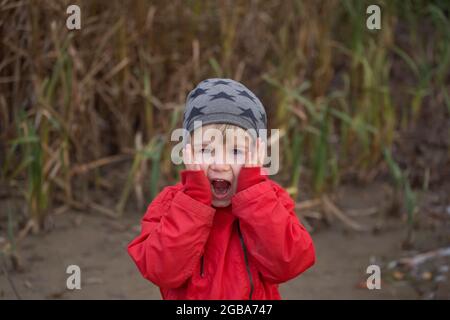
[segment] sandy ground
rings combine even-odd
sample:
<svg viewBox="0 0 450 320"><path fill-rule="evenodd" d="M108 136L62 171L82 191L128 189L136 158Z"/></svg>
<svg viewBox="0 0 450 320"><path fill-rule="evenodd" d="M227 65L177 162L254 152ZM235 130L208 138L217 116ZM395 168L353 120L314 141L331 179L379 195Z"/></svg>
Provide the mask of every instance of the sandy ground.
<svg viewBox="0 0 450 320"><path fill-rule="evenodd" d="M9 263L5 264L9 277L14 284L20 297L26 299L161 299L158 288L143 278L126 252L126 246L138 233L141 214L127 214L122 220L113 220L93 214L81 214L77 211L52 216L53 226L48 232L26 237L18 246L22 271L13 271ZM281 296L285 299L415 299L423 298L415 283L407 279L393 279L391 270L386 269L386 263L406 254L400 247L405 235L405 224L397 218L389 221L383 231L376 233L371 232L359 233L349 231L337 222L334 226L323 227L312 233L316 248L317 261L315 266L295 279L280 285ZM366 269L372 262L379 263L382 267L382 285L380 290L369 290L363 286L367 278ZM81 266L82 290L66 290L66 268L73 264ZM5 274L0 273L0 298L15 300L16 296ZM359 202L367 206L369 201L360 196L352 204L357 207ZM422 238L431 238L435 231L425 231L421 233ZM433 242L427 245L434 248L443 243ZM376 224L375 218L371 218L363 223ZM352 194L353 190L342 190L346 194ZM377 203L376 197L370 202Z"/></svg>

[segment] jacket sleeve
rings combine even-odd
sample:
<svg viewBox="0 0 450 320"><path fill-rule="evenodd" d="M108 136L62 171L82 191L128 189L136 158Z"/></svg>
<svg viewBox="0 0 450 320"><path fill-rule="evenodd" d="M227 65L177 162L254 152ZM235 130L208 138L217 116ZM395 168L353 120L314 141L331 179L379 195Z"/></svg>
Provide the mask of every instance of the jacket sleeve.
<svg viewBox="0 0 450 320"><path fill-rule="evenodd" d="M315 251L311 237L304 227L299 221L294 211L294 202L283 188L271 181L265 176L259 175L259 168L242 168L238 183L238 191L232 200L233 212L239 219L240 226L245 243L252 258L262 276L268 281L275 283L280 283L290 280L306 270L315 263Z"/></svg>
<svg viewBox="0 0 450 320"><path fill-rule="evenodd" d="M128 252L131 257L144 277L160 287L165 288L176 288L181 286L192 274L194 268L199 261L212 226L215 209L211 208L210 189L206 189L207 180L202 171L186 171L182 171L183 183L183 188L166 187L154 200L149 206L141 222L141 234L128 245Z"/></svg>

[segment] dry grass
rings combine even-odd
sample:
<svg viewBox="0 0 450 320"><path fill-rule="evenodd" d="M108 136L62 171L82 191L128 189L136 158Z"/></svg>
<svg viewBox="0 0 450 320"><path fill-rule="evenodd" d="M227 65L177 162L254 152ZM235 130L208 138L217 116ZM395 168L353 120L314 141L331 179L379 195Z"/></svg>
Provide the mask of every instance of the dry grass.
<svg viewBox="0 0 450 320"><path fill-rule="evenodd" d="M180 126L185 96L195 84L206 77L223 76L243 81L263 100L269 114L269 126L284 131L281 177L290 177L291 193L296 197L299 180L307 180L316 192L324 192L337 185L342 177L354 173L366 180L372 179L386 166L384 152L400 141L402 130L413 127L420 117L422 108L444 109L447 117L450 112L449 84L450 44L449 2L443 1L375 1L382 6L382 31L368 31L365 26L367 1L352 0L302 1L151 1L76 1L82 9L82 30L69 32L65 27L67 1L0 1L0 108L1 178L3 184L23 191L36 229L40 226L48 209L57 202L79 203L82 209L92 202L89 191L92 186L103 185L109 164L134 158L122 191L113 209L115 213L123 211L133 188L140 206L145 205L144 194L156 195L163 181L170 183L176 179L178 170L170 162L170 131Z"/></svg>

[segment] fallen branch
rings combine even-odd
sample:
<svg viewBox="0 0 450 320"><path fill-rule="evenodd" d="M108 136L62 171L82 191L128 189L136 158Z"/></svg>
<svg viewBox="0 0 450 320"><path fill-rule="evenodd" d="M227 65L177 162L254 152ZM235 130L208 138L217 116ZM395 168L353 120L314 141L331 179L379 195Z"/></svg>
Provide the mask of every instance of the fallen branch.
<svg viewBox="0 0 450 320"><path fill-rule="evenodd" d="M304 213L296 213L300 216L300 220L301 222L307 230L309 232L313 232L314 230L314 229L310 223L305 218L303 214Z"/></svg>
<svg viewBox="0 0 450 320"><path fill-rule="evenodd" d="M118 214L113 210L99 204L92 202L83 203L72 199L68 199L58 194L54 197L59 200L63 202L67 205L79 211L84 211L89 210L89 209L111 218L116 219L118 218Z"/></svg>
<svg viewBox="0 0 450 320"><path fill-rule="evenodd" d="M322 198L323 205L326 212L326 213L331 214L337 218L347 226L356 231L363 232L361 231L366 231L370 230L366 227L362 226L346 215L336 206L332 203L326 195L325 194Z"/></svg>
<svg viewBox="0 0 450 320"><path fill-rule="evenodd" d="M98 204L91 202L89 202L88 205L89 208L97 212L107 216L111 218L116 219L118 218L118 214L114 211L108 208Z"/></svg>
<svg viewBox="0 0 450 320"><path fill-rule="evenodd" d="M314 219L319 220L323 219L323 215L319 212L315 211L305 211L300 213L305 217Z"/></svg>
<svg viewBox="0 0 450 320"><path fill-rule="evenodd" d="M348 210L346 211L347 215L352 217L365 216L369 216L377 213L378 212L379 212L378 208L374 207L369 207L371 208L359 209L354 209Z"/></svg>
<svg viewBox="0 0 450 320"><path fill-rule="evenodd" d="M33 219L29 219L24 227L20 230L18 234L17 239L19 241L25 238L30 232L31 231L36 234L37 233L38 233L40 228L39 227Z"/></svg>
<svg viewBox="0 0 450 320"><path fill-rule="evenodd" d="M70 172L70 176L79 174L83 174L90 170L106 165L118 162L132 158L129 156L131 155L123 154L119 154L117 155L111 156L99 159L92 162L86 164L76 165Z"/></svg>
<svg viewBox="0 0 450 320"><path fill-rule="evenodd" d="M321 205L322 203L320 199L309 199L311 200L306 200L296 204L295 207L295 209L302 210L310 209L317 206Z"/></svg>
<svg viewBox="0 0 450 320"><path fill-rule="evenodd" d="M442 257L450 256L450 247L445 247L447 248L443 248L423 253L418 254L412 257L404 258L400 259L397 261L392 262L390 265L392 266L401 265L411 269L413 269L417 267L427 261L431 259Z"/></svg>

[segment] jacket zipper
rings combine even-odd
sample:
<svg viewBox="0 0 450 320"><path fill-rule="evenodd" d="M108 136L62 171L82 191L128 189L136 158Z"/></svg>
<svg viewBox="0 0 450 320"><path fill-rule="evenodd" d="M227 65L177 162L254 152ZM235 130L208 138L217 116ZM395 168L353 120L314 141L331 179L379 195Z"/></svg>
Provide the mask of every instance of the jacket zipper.
<svg viewBox="0 0 450 320"><path fill-rule="evenodd" d="M238 222L237 224L238 230L242 248L243 248L244 256L247 272L249 277L250 285L250 289L249 300L252 300L252 295L254 287L252 277L250 268L248 260L247 251L243 238L240 228L240 226Z"/></svg>
<svg viewBox="0 0 450 320"><path fill-rule="evenodd" d="M203 277L204 273L204 255L202 255L201 258L200 272L200 276Z"/></svg>

